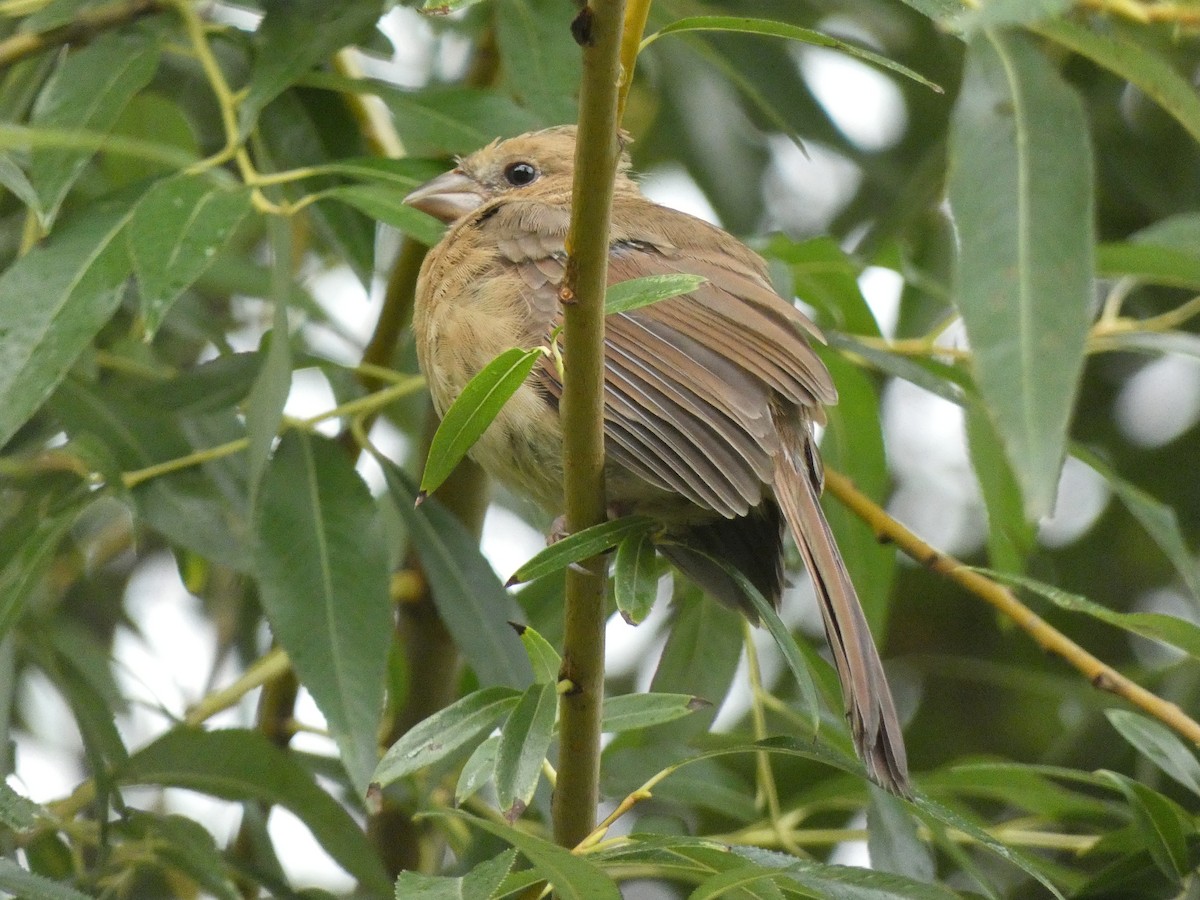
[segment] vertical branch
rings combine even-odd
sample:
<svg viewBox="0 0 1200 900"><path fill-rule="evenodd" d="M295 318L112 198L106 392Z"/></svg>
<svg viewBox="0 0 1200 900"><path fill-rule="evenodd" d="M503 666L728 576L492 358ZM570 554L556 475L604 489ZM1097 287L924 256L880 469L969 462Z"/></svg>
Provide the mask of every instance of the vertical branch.
<svg viewBox="0 0 1200 900"><path fill-rule="evenodd" d="M566 522L571 533L603 521L606 514L603 472L603 305L607 275L609 228L615 172L620 153L617 112L620 44L625 0L593 0L580 11L571 29L583 49L583 70L567 274L562 296L565 305L564 350L566 365L561 411L564 435ZM562 679L569 683L560 700L560 756L553 808L555 840L565 846L574 846L593 830L598 796L601 703L603 699L605 560L599 557L567 571Z"/></svg>

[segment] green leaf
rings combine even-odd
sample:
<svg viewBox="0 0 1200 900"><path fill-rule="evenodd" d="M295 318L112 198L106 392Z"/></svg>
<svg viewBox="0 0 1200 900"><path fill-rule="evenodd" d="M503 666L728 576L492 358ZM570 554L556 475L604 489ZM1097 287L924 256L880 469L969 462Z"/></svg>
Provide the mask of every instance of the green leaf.
<svg viewBox="0 0 1200 900"><path fill-rule="evenodd" d="M153 846L155 857L166 865L182 872L204 889L205 893L221 900L238 900L242 897L231 878L221 852L208 830L197 821L178 815L157 815L128 809L122 821L122 830L132 838Z"/></svg>
<svg viewBox="0 0 1200 900"><path fill-rule="evenodd" d="M440 16L476 5L478 3L483 2L483 0L427 0L421 8L421 11L429 15Z"/></svg>
<svg viewBox="0 0 1200 900"><path fill-rule="evenodd" d="M687 694L648 693L606 696L603 703L601 731L609 733L616 733L643 728L670 722L712 705L709 701Z"/></svg>
<svg viewBox="0 0 1200 900"><path fill-rule="evenodd" d="M1191 593L1194 601L1200 604L1200 571L1193 558L1174 509L1124 479L1096 455L1076 445L1072 452L1103 477L1116 495L1171 562Z"/></svg>
<svg viewBox="0 0 1200 900"><path fill-rule="evenodd" d="M631 535L647 533L657 524L651 517L632 515L619 518L590 527L550 544L521 566L507 581L508 586L534 580L609 550Z"/></svg>
<svg viewBox="0 0 1200 900"><path fill-rule="evenodd" d="M59 228L45 243L29 251L0 275L0 342L4 349L0 362L0 447L4 446L17 430L36 412L119 305L130 266L123 242L118 239L131 213L125 205L106 205L93 208Z"/></svg>
<svg viewBox="0 0 1200 900"><path fill-rule="evenodd" d="M442 223L425 213L405 204L403 194L373 185L353 185L329 190L323 195L349 204L367 215L408 235L429 246L433 246L440 240L446 229Z"/></svg>
<svg viewBox="0 0 1200 900"><path fill-rule="evenodd" d="M494 777L496 759L500 738L498 734L489 737L476 747L461 770L455 790L455 804L460 806L483 787L486 783ZM513 706L517 702L514 695Z"/></svg>
<svg viewBox="0 0 1200 900"><path fill-rule="evenodd" d="M566 40L576 9L557 0L505 0L494 6L494 20L503 86L522 106L537 115L543 125L574 121L578 115L578 100L581 69L581 57L575 42Z"/></svg>
<svg viewBox="0 0 1200 900"><path fill-rule="evenodd" d="M1159 613L1118 613L1100 605L1080 595L1064 591L1056 587L1027 577L984 569L976 569L997 581L1026 589L1048 600L1061 609L1084 613L1094 618L1132 633L1176 647L1200 660L1200 626L1176 617Z"/></svg>
<svg viewBox="0 0 1200 900"><path fill-rule="evenodd" d="M6 782L0 781L0 822L14 830L23 830L32 827L39 816L44 816L45 812L41 806L18 793Z"/></svg>
<svg viewBox="0 0 1200 900"><path fill-rule="evenodd" d="M468 383L444 414L431 443L420 487L421 495L427 495L439 487L499 414L503 406L522 386L544 351L539 348L528 350L513 348L503 352L480 370Z"/></svg>
<svg viewBox="0 0 1200 900"><path fill-rule="evenodd" d="M365 836L348 812L317 784L304 768L260 733L242 730L204 731L181 726L131 756L115 775L120 784L181 787L236 802L255 801L285 807L302 820L329 855L376 897L390 895L390 882Z"/></svg>
<svg viewBox="0 0 1200 900"><path fill-rule="evenodd" d="M937 867L931 848L919 833L917 823L903 801L881 789L873 787L870 791L870 803L867 809L868 848L873 869L903 875L921 882L933 884L937 878Z"/></svg>
<svg viewBox="0 0 1200 900"><path fill-rule="evenodd" d="M510 823L522 815L532 798L553 736L557 701L557 685L553 681L531 685L523 694L502 728L496 757L495 778L498 800L501 811Z"/></svg>
<svg viewBox="0 0 1200 900"><path fill-rule="evenodd" d="M110 130L131 98L149 83L158 67L159 49L155 40L146 33L109 33L102 35L86 46L68 53L38 99L30 121L36 129L80 130L103 134ZM61 203L96 149L86 143L78 147L46 148L35 150L30 161L29 179L40 199L40 213L46 225L56 217Z"/></svg>
<svg viewBox="0 0 1200 900"><path fill-rule="evenodd" d="M520 619L521 612L514 599L506 592L489 564L480 553L477 541L466 531L461 522L433 497L414 510L415 488L402 471L389 461L380 459L389 489L419 557L440 616L482 685L502 685L523 689L533 680L531 667L509 623Z"/></svg>
<svg viewBox="0 0 1200 900"><path fill-rule="evenodd" d="M460 810L439 810L430 817L457 819L501 839L521 852L554 889L556 896L564 900L621 900L621 895L615 883L597 866L584 857L535 836L491 820L478 818Z"/></svg>
<svg viewBox="0 0 1200 900"><path fill-rule="evenodd" d="M180 175L157 182L145 193L135 209L126 234L134 270L139 282L141 306L148 341L154 335L171 305L207 269L251 207L250 190L220 187L200 176Z"/></svg>
<svg viewBox="0 0 1200 900"><path fill-rule="evenodd" d="M1188 78L1177 71L1168 60L1169 55L1141 46L1137 29L1124 27L1109 21L1103 31L1093 30L1062 17L1029 26L1032 31L1086 57L1136 86L1184 127L1195 142L1200 140L1200 98Z"/></svg>
<svg viewBox="0 0 1200 900"><path fill-rule="evenodd" d="M1169 729L1161 723L1127 710L1109 709L1104 712L1111 724L1135 749L1174 779L1194 793L1200 796L1200 763L1193 752Z"/></svg>
<svg viewBox="0 0 1200 900"><path fill-rule="evenodd" d="M973 468L982 492L988 519L988 555L993 567L1002 571L1021 572L1025 570L1025 561L1035 545L1037 529L1025 516L1020 489L993 424L976 398L971 398L964 406L966 430Z"/></svg>
<svg viewBox="0 0 1200 900"><path fill-rule="evenodd" d="M656 598L661 573L657 561L653 542L648 532L643 531L626 537L618 544L614 566L613 587L618 609L625 621L632 625L641 623L651 610Z"/></svg>
<svg viewBox="0 0 1200 900"><path fill-rule="evenodd" d="M291 430L284 436L265 473L255 517L255 565L263 606L275 634L327 721L353 785L364 794L377 764L377 732L382 709L387 657L392 631L388 556L372 495L339 445L331 440Z"/></svg>
<svg viewBox="0 0 1200 900"><path fill-rule="evenodd" d="M1101 244L1097 248L1097 271L1099 275L1110 278L1133 276L1145 282L1200 291L1200 254L1148 244L1130 242Z"/></svg>
<svg viewBox="0 0 1200 900"><path fill-rule="evenodd" d="M643 39L639 52L666 34L694 31L721 31L747 33L789 39L816 46L834 49L853 57L902 75L939 93L943 93L943 89L914 71L888 58L817 31L788 23L773 20L727 16L695 16L676 20Z"/></svg>
<svg viewBox="0 0 1200 900"><path fill-rule="evenodd" d="M562 661L560 655L549 642L530 626L517 626L519 636L531 663L536 683L554 683L558 682Z"/></svg>
<svg viewBox="0 0 1200 900"><path fill-rule="evenodd" d="M26 900L93 900L86 895L65 884L55 882L21 868L14 860L0 857L0 890L12 896L18 896Z"/></svg>
<svg viewBox="0 0 1200 900"><path fill-rule="evenodd" d="M364 40L383 12L383 0L354 0L333 4L320 0L266 0L262 3L265 14L256 34L257 53L245 97L239 105L240 129L244 135L253 128L263 108L288 88L300 76L344 47Z"/></svg>
<svg viewBox="0 0 1200 900"><path fill-rule="evenodd" d="M690 293L709 280L701 276L686 274L666 274L640 277L611 285L607 288L605 299L605 315L610 315L629 312L669 298Z"/></svg>
<svg viewBox="0 0 1200 900"><path fill-rule="evenodd" d="M516 856L516 850L509 850L472 868L466 875L459 877L433 876L412 872L401 872L396 882L395 893L396 900L464 900L468 898L489 898L494 897L501 884L512 869Z"/></svg>
<svg viewBox="0 0 1200 900"><path fill-rule="evenodd" d="M710 900L735 894L759 900L780 900L783 896L774 880L783 877L783 872L764 868L756 865L742 864L704 879L688 896L688 900Z"/></svg>
<svg viewBox="0 0 1200 900"><path fill-rule="evenodd" d="M999 26L1025 25L1060 16L1071 8L1071 0L989 0L985 4L967 9L951 19L952 26L969 38L982 30Z"/></svg>
<svg viewBox="0 0 1200 900"><path fill-rule="evenodd" d="M989 32L969 43L965 79L952 120L948 193L961 247L955 274L955 295L970 341L979 389L999 432L1024 494L1026 516L1032 520L1048 513L1054 501L1085 352L1092 300L1093 232L1092 156L1087 123L1078 97L1034 45L1018 34Z"/></svg>
<svg viewBox="0 0 1200 900"><path fill-rule="evenodd" d="M1134 815L1135 824L1151 857L1162 872L1174 883L1182 886L1184 877L1191 873L1192 865L1189 860L1188 837L1194 837L1196 829L1191 817L1172 801L1147 787L1119 773L1104 771L1100 773L1124 794Z"/></svg>
<svg viewBox="0 0 1200 900"><path fill-rule="evenodd" d="M509 687L489 687L469 694L417 724L402 736L385 754L372 776L372 781L384 787L399 779L448 757L492 729L499 720L510 713L517 704L520 694Z"/></svg>

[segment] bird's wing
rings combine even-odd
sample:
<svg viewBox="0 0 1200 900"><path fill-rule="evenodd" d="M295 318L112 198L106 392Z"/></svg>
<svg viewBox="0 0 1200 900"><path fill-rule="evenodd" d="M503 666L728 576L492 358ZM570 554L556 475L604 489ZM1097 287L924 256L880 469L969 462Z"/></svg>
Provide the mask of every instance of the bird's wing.
<svg viewBox="0 0 1200 900"><path fill-rule="evenodd" d="M811 322L769 286L761 260L728 235L692 217L642 201L644 209L628 210L629 200L621 218L615 218L608 276L610 285L645 276L688 273L707 279L695 291L607 319L605 345L605 431L610 458L652 484L680 493L702 507L728 517L743 515L761 502L764 484L771 484L780 440L770 411L773 397L800 409L809 422L821 420L820 405L837 399L830 377L805 337L818 334ZM534 203L505 203L480 226L496 234L501 265L513 267L521 279L534 325L543 336L562 320L558 290L564 277L567 210ZM546 359L536 374L551 398L561 397L561 381L553 363Z"/></svg>

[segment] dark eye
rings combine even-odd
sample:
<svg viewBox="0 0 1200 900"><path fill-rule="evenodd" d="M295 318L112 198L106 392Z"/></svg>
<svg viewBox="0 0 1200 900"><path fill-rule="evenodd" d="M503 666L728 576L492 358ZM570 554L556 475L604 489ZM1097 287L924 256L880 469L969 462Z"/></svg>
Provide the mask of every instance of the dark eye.
<svg viewBox="0 0 1200 900"><path fill-rule="evenodd" d="M527 162L516 162L507 166L504 172L504 176L508 183L514 186L524 186L533 182L538 176L538 170L531 164Z"/></svg>

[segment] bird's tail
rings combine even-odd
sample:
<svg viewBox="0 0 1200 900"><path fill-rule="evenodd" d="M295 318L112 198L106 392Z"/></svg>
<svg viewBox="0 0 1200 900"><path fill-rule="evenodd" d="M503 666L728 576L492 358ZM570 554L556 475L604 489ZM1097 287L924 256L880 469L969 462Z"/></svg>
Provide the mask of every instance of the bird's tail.
<svg viewBox="0 0 1200 900"><path fill-rule="evenodd" d="M822 480L820 463L806 429L786 429L785 433L796 434L797 446L786 447L775 460L775 495L813 581L842 689L855 747L873 781L891 792L905 797L910 794L905 746L886 677L855 590L818 501Z"/></svg>

